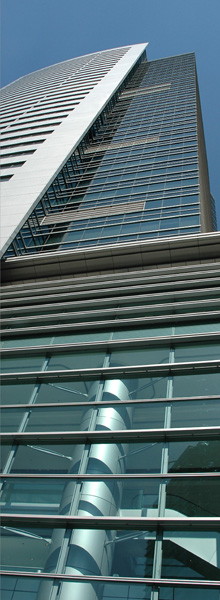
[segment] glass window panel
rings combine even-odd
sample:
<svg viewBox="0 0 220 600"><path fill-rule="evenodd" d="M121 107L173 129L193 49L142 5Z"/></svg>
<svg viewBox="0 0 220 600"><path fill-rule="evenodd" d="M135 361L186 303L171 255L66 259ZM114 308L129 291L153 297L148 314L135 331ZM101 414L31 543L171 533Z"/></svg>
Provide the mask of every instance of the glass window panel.
<svg viewBox="0 0 220 600"><path fill-rule="evenodd" d="M219 543L219 534L212 531L180 532L171 531L169 532L164 532L162 563L162 570L161 574L163 578L186 579L199 579L220 580L220 570L217 561L217 551L216 547Z"/></svg>
<svg viewBox="0 0 220 600"><path fill-rule="evenodd" d="M2 348L20 347L32 345L44 345L48 344L49 345L52 341L52 337L50 336L38 336L34 337L26 336L23 337L19 336L18 338L2 340Z"/></svg>
<svg viewBox="0 0 220 600"><path fill-rule="evenodd" d="M172 327L173 326L169 325L167 326L141 327L133 329L133 328L122 329L118 330L113 330L113 339L121 339L132 338L137 337L135 338L148 337L154 337L166 335L171 335L172 331Z"/></svg>
<svg viewBox="0 0 220 600"><path fill-rule="evenodd" d="M142 377L130 379L129 377L125 377L122 379L116 379L106 380L104 385L102 398L104 401L115 400L130 400L161 398L166 397L167 385L167 376L163 377ZM43 393L43 402L51 401L46 399L45 394L46 386L48 390L48 394L52 393L64 401L64 394L71 395L71 402L95 400L98 390L99 380L95 381L84 381L76 378L74 381L68 381L57 383L47 382L49 383L42 384L39 390L38 402L40 402L40 394ZM67 397L67 402L69 401Z"/></svg>
<svg viewBox="0 0 220 600"><path fill-rule="evenodd" d="M111 473L115 474L130 473L160 473L162 443L148 442L138 444L134 443L126 444L125 451L116 444L93 444L89 446L89 458L87 470L87 474L101 473L99 474ZM87 448L84 444L77 445L65 443L61 444L39 443L23 445L18 447L11 469L11 473L66 473L71 472L77 474L83 451ZM169 443L169 455L168 472L215 472L219 471L220 453L220 440L208 440L206 441L186 441Z"/></svg>
<svg viewBox="0 0 220 600"><path fill-rule="evenodd" d="M109 576L115 574L124 577L151 577L153 561L155 533L146 531L134 531L90 530L83 529L70 532L71 537L65 567L76 568L78 573L94 575L106 574L106 568ZM56 568L61 546L64 539L65 530L57 528L55 532L50 528L22 527L2 528L2 569L13 570L15 564L18 571L41 572L49 572ZM53 551L54 534L56 533L57 552ZM41 584L46 586L44 591L48 590L47 584ZM67 586L66 593L68 589L67 581L63 586ZM81 586L83 592L84 581Z"/></svg>
<svg viewBox="0 0 220 600"><path fill-rule="evenodd" d="M127 444L122 446L116 444L95 444L89 445L81 444L53 443L54 444L42 442L37 443L18 445L10 471L12 473L55 474L78 473L79 466L84 452L89 452L88 464L86 473L91 474L97 473L102 474L110 473L114 474L133 473L141 474L150 473L156 473L160 472L161 460L162 443L149 442L136 444L136 443ZM10 448L7 444L5 455L7 458Z"/></svg>
<svg viewBox="0 0 220 600"><path fill-rule="evenodd" d="M177 334L200 333L220 331L220 325L219 321L207 321L209 322L193 323L177 325L176 325L175 329L175 333Z"/></svg>
<svg viewBox="0 0 220 600"><path fill-rule="evenodd" d="M139 230L140 225L138 221L137 223L131 223L126 225L122 225L121 230L121 234L126 234L132 232L138 232Z"/></svg>
<svg viewBox="0 0 220 600"><path fill-rule="evenodd" d="M165 402L163 403L158 402L157 403L137 404L131 408L132 412L131 427L134 429L140 429L147 428L145 429L156 428L160 428L164 427L164 420L166 404Z"/></svg>
<svg viewBox="0 0 220 600"><path fill-rule="evenodd" d="M214 478L197 478L181 478L177 479L173 478L167 481L166 486L166 502L165 517L175 517L180 518L185 516L192 517L215 517L220 516L220 506L219 502L220 492L220 479Z"/></svg>
<svg viewBox="0 0 220 600"><path fill-rule="evenodd" d="M18 431L20 428L22 419L24 418L25 414L23 410L21 409L13 409L14 410L6 409L1 410L1 414L0 429L1 432Z"/></svg>
<svg viewBox="0 0 220 600"><path fill-rule="evenodd" d="M160 220L151 220L149 221L145 221L141 223L140 231L150 231L159 229L160 222L158 221Z"/></svg>
<svg viewBox="0 0 220 600"><path fill-rule="evenodd" d="M165 229L177 227L179 226L179 219L177 218L169 218L171 219L165 218L167 219L161 219L160 224L160 229Z"/></svg>
<svg viewBox="0 0 220 600"><path fill-rule="evenodd" d="M220 373L203 373L195 373L192 375L184 375L174 376L173 381L173 397L192 396L199 396L218 395L220 387Z"/></svg>
<svg viewBox="0 0 220 600"><path fill-rule="evenodd" d="M2 366L1 370L3 371L1 372L10 372L29 371L40 370L42 369L45 358L44 356L40 356L28 357L20 356L22 357L12 358L3 358L1 362Z"/></svg>
<svg viewBox="0 0 220 600"><path fill-rule="evenodd" d="M19 577L1 576L0 591L1 589L1 600L37 600L40 587L41 583L39 579L35 578Z"/></svg>
<svg viewBox="0 0 220 600"><path fill-rule="evenodd" d="M81 582L75 581L68 581L68 592L75 598L79 590L83 598L89 598L91 594L95 594L95 598L98 600L139 600L150 600L152 587L146 584L130 583L119 583L113 582L109 583L89 581L83 582L83 586L80 591ZM65 587L66 583L63 583L62 579L47 579L48 584L46 588L44 582L38 578L25 577L12 577L3 575L1 579L1 600L38 600L40 591L45 592L47 599L53 585L55 589L59 588L65 592ZM211 595L210 600L216 600L216 597Z"/></svg>
<svg viewBox="0 0 220 600"><path fill-rule="evenodd" d="M29 402L33 393L35 387L34 384L18 384L16 381L14 385L6 384L2 384L1 389L1 404L24 404Z"/></svg>
<svg viewBox="0 0 220 600"><path fill-rule="evenodd" d="M154 532L116 531L100 531L84 530L84 550L88 547L102 548L105 544L105 552L108 551L108 564L110 568L110 575L114 575L120 577L152 577L152 571L155 535ZM67 567L72 563L74 554L74 536L76 539L82 539L82 533L80 530L72 536L72 541L67 559ZM78 570L85 569L85 564L82 553L78 560ZM90 574L100 574L100 570L98 570L97 558L96 563L91 569ZM103 555L103 551L99 554Z"/></svg>
<svg viewBox="0 0 220 600"><path fill-rule="evenodd" d="M220 399L211 400L213 399L209 399L207 400L196 401L186 402L173 402L171 410L171 427L204 427L215 426L220 420Z"/></svg>
<svg viewBox="0 0 220 600"><path fill-rule="evenodd" d="M0 459L1 471L5 469L5 465L9 457L9 454L11 450L11 445L7 444L2 444L1 446Z"/></svg>
<svg viewBox="0 0 220 600"><path fill-rule="evenodd" d="M158 502L160 486L164 489L166 502L165 517L216 517L220 515L219 499L220 487L220 480L216 478L197 478L147 479L109 479L91 480L57 479L24 479L6 479L2 481L1 504L2 513L60 514L77 514L78 510L82 511L88 516L94 514L95 509L99 508L103 516L138 517L158 517ZM75 512L73 513L69 501L76 498Z"/></svg>
<svg viewBox="0 0 220 600"><path fill-rule="evenodd" d="M45 444L44 442L39 444L33 442L33 444L27 445L22 445L18 446L15 455L11 470L12 473L37 473L41 474L46 473L56 474L57 473L68 473L71 467L75 450L81 455L85 446L75 446L72 444Z"/></svg>
<svg viewBox="0 0 220 600"><path fill-rule="evenodd" d="M23 571L42 572L44 569L49 555L53 531L50 529L41 528L9 527L1 528L2 542L2 569L14 570L15 566L18 571L25 570Z"/></svg>
<svg viewBox="0 0 220 600"><path fill-rule="evenodd" d="M5 479L2 484L1 501L1 509L2 513L45 514L70 514L77 514L79 510L88 516L94 514L95 509L99 509L103 516L137 517L148 516L157 516L160 479L155 479L146 480L142 479L108 479L92 480L56 479L21 479ZM71 508L74 498L76 503L74 513Z"/></svg>
<svg viewBox="0 0 220 600"><path fill-rule="evenodd" d="M175 362L196 361L214 360L220 358L220 343L207 344L203 344L194 344L178 346L175 349Z"/></svg>
<svg viewBox="0 0 220 600"><path fill-rule="evenodd" d="M110 366L138 365L145 364L154 364L165 363L169 361L169 348L165 347L159 348L151 347L142 349L133 348L132 350L127 350L115 351L111 353Z"/></svg>
<svg viewBox="0 0 220 600"><path fill-rule="evenodd" d="M101 235L102 229L97 227L93 229L89 229L85 230L83 237L84 241L86 239L99 237Z"/></svg>
<svg viewBox="0 0 220 600"><path fill-rule="evenodd" d="M174 586L164 587L160 586L159 591L159 600L186 600L186 596L188 600L219 600L219 590L206 587L195 586L189 587L190 586L185 587L177 586L174 583Z"/></svg>
<svg viewBox="0 0 220 600"><path fill-rule="evenodd" d="M94 405L90 407L86 406L39 407L35 404L25 409L2 409L1 428L2 431L17 431L18 426L22 420L26 417L26 421L23 426L24 431L69 431L91 429L99 429L107 420L109 425L114 423L114 419L121 417L126 423L127 429L160 428L164 427L164 417L166 404L157 402L156 404L147 403L123 404L119 407L118 405L106 406L101 407ZM59 399L66 401L66 397L65 393ZM38 400L37 396L35 402ZM49 400L46 395L47 401ZM40 399L42 400L41 394Z"/></svg>
<svg viewBox="0 0 220 600"><path fill-rule="evenodd" d="M70 381L57 383L47 382L48 383L43 383L39 386L38 393L36 399L36 403L53 402L82 402L88 401L92 399L92 392L89 396L88 392L91 388L91 382L85 381L79 381Z"/></svg>
<svg viewBox="0 0 220 600"><path fill-rule="evenodd" d="M200 217L196 215L192 215L192 216L181 217L180 222L180 226L183 227L189 226L192 225L199 225L200 221Z"/></svg>
<svg viewBox="0 0 220 600"><path fill-rule="evenodd" d="M169 453L168 472L207 472L211 471L216 472L219 470L220 462L220 440L195 441L191 440L192 441L170 442L169 445Z"/></svg>
<svg viewBox="0 0 220 600"><path fill-rule="evenodd" d="M58 344L65 343L75 343L80 342L106 340L110 339L111 335L111 331L88 331L90 332L80 333L80 332L64 334L58 334L54 336L54 343Z"/></svg>
<svg viewBox="0 0 220 600"><path fill-rule="evenodd" d="M102 400L106 401L123 400L130 400L147 399L162 398L166 397L167 381L167 377L142 377L130 379L125 377L122 379L116 379L106 380L103 390ZM98 390L99 380L84 380L75 378L74 381L48 382L40 384L36 393L35 402L39 403L52 402L85 402L95 400ZM23 400L20 391L20 384L14 386L10 386L11 402L16 403L16 390L18 385L18 389L19 399ZM8 386L5 386L6 394ZM28 402L28 397L24 398Z"/></svg>
<svg viewBox="0 0 220 600"><path fill-rule="evenodd" d="M93 444L86 446L85 444L51 443L33 441L33 444L21 445L17 447L11 467L11 473L36 473L43 474L49 473L53 474L60 473L77 473L84 451L89 452L87 470L88 474L98 473L103 474L110 473L117 474L130 473L143 474L160 472L161 464L161 453L163 446L163 442L148 442L124 444L123 447L115 443L109 444ZM169 442L169 453L168 472L179 473L196 472L218 472L220 465L220 440L214 440ZM3 446L2 461L4 469L4 457L6 461L10 449L10 445Z"/></svg>
<svg viewBox="0 0 220 600"><path fill-rule="evenodd" d="M80 239L81 239L82 235L82 231L69 231L65 236L64 240L65 242L76 241Z"/></svg>
<svg viewBox="0 0 220 600"><path fill-rule="evenodd" d="M76 431L81 429L88 429L91 416L91 410L89 411L87 407L83 407L67 406L68 407L47 408L49 407L38 408L34 407L34 408L23 409L17 410L13 408L13 410L2 410L1 431L17 431L21 422L24 420L23 427L23 431L71 431Z"/></svg>
<svg viewBox="0 0 220 600"><path fill-rule="evenodd" d="M102 231L102 237L113 235L116 235L120 233L121 231L121 225L112 225L114 226L109 226L105 227Z"/></svg>
<svg viewBox="0 0 220 600"><path fill-rule="evenodd" d="M65 402L83 402L93 399L88 396L87 382L79 381L70 381L58 384L49 382L40 384L35 388L35 385L15 383L14 385L2 384L2 404L24 404L30 401L34 388L36 392L34 398L35 403L39 403L52 402L56 403ZM91 386L91 381L89 385Z"/></svg>
<svg viewBox="0 0 220 600"><path fill-rule="evenodd" d="M74 352L70 352L66 353L56 354L50 358L47 367L48 370L76 369L97 368L102 368L105 355L105 352L92 352L88 353Z"/></svg>

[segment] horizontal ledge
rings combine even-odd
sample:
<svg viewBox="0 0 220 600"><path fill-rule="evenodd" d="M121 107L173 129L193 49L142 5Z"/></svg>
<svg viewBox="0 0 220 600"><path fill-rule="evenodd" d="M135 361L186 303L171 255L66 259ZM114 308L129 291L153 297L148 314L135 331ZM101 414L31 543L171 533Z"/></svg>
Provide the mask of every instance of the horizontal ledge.
<svg viewBox="0 0 220 600"><path fill-rule="evenodd" d="M129 306L123 306L110 308L106 307L85 310L65 311L65 307L70 305L61 306L65 312L60 312L59 302L56 311L50 312L51 304L43 306L45 311L34 315L27 314L23 316L11 316L7 314L2 318L1 322L4 327L15 325L28 325L31 323L41 323L46 320L52 324L58 318L61 322L79 320L83 318L103 318L103 314L108 315L109 318L115 317L122 318L130 313L137 316L137 318L142 318L144 312L153 318L165 316L165 317L181 315L183 310L188 310L189 314L193 314L189 311L195 308L195 314L199 312L204 312L204 308L213 310L211 308L219 309L220 305L220 299L212 298L205 300L201 300L197 299L197 301L176 303L174 299L171 303L157 304L135 304L135 294L133 297L134 304ZM5 310L8 312L13 312L13 308L2 309L3 314ZM29 310L31 305L27 305ZM56 306L55 302L52 307ZM141 317L138 316L140 313Z"/></svg>
<svg viewBox="0 0 220 600"><path fill-rule="evenodd" d="M220 430L220 426L215 427L181 428L164 429L120 430L112 431L108 430L94 431L75 431L33 432L10 432L1 434L2 442L8 442L12 441L15 443L23 442L22 443L30 442L35 443L44 441L51 442L55 441L59 442L84 443L84 444L95 443L129 442L150 441L154 442L168 440L201 440L205 438L219 439Z"/></svg>
<svg viewBox="0 0 220 600"><path fill-rule="evenodd" d="M50 324L39 326L31 326L9 329L2 329L0 333L7 337L14 337L23 334L42 333L47 332L47 333L56 331L60 332L69 330L73 331L86 331L90 330L108 328L110 327L114 329L120 328L122 329L128 326L133 327L138 326L140 327L148 325L161 325L169 323L179 323L187 321L199 321L204 318L206 318L210 321L220 318L220 311L202 311L204 312L182 313L166 315L161 315L145 317L139 317L123 319L111 319L103 321L85 321L72 323Z"/></svg>
<svg viewBox="0 0 220 600"><path fill-rule="evenodd" d="M125 269L131 267L131 256L133 267L144 267L154 264L158 266L158 252L160 255L161 265L182 262L183 258L187 262L198 260L200 265L201 260L212 258L214 253L216 258L220 256L219 232L212 232L210 233L194 234L172 237L158 238L140 242L122 243L104 245L97 248L91 248L58 252L51 252L13 258L9 258L2 264L2 275L3 281L24 280L33 277L33 271L36 277L51 277L51 266L53 265L53 275L66 275L72 273L74 267L75 273L87 273L102 269ZM187 255L183 254L187 248Z"/></svg>
<svg viewBox="0 0 220 600"><path fill-rule="evenodd" d="M19 577L43 579L69 581L75 581L88 582L93 581L105 583L114 583L118 584L123 583L132 585L139 584L159 585L165 587L169 586L173 588L175 586L181 587L210 588L219 589L219 582L211 580L184 580L148 578L139 578L99 576L75 575L68 575L60 573L44 573L13 571L0 570L0 575L10 577Z"/></svg>
<svg viewBox="0 0 220 600"><path fill-rule="evenodd" d="M204 312L204 310L215 308L217 312L220 306L220 299L216 298L209 298L206 300L200 300L189 302L185 302L175 303L175 301L170 303L158 304L135 305L116 307L111 308L105 307L88 310L61 312L58 306L57 312L47 312L47 305L45 305L45 313L41 312L36 315L14 316L3 316L1 322L4 327L16 324L34 323L38 322L43 323L46 319L48 324L50 320L59 319L64 322L72 319L72 321L83 318L84 317L88 319L96 317L99 318L103 318L103 312L111 318L115 317L119 318L124 315L131 313L138 318L143 318L138 316L138 315L144 312L150 317L162 317L177 316L183 314L182 311L187 309L190 315L190 310L196 307L195 313L199 312L198 308L200 308L200 312ZM135 303L135 294L133 297ZM56 306L55 302L53 306Z"/></svg>
<svg viewBox="0 0 220 600"><path fill-rule="evenodd" d="M18 525L19 523L31 525L51 526L55 528L60 527L81 529L79 528L94 529L119 529L140 530L144 531L149 529L152 530L156 529L179 530L213 530L220 529L220 517L211 518L207 517L197 517L175 518L160 517L156 518L145 517L139 518L131 517L127 518L113 517L84 517L78 516L29 514L29 515L19 514L5 514L0 514L2 526Z"/></svg>
<svg viewBox="0 0 220 600"><path fill-rule="evenodd" d="M147 346L159 346L187 344L195 344L199 342L203 342L205 343L213 341L214 342L220 340L220 332L211 332L177 335L172 335L152 337L132 338L128 339L108 340L69 343L49 345L49 344L33 346L5 348L1 349L1 357L14 356L18 357L18 354L22 356L29 355L32 353L36 355L40 354L44 351L53 354L75 351L99 350L105 350L129 348L141 348Z"/></svg>
<svg viewBox="0 0 220 600"><path fill-rule="evenodd" d="M90 401L80 402L49 402L32 404L28 403L22 404L0 404L0 410L7 409L26 409L31 410L37 408L41 409L45 407L45 408L74 407L80 408L85 407L97 409L101 408L108 407L118 408L118 400L113 400L109 401L96 401L88 402ZM220 400L220 395L211 395L207 396L197 396L179 397L165 398L149 399L127 400L120 400L120 406L128 405L137 407L139 404L143 405L163 403L166 404L182 402L189 402L193 401L198 402L202 402L206 400Z"/></svg>
<svg viewBox="0 0 220 600"><path fill-rule="evenodd" d="M113 379L117 377L141 375L146 376L161 375L165 376L171 374L180 374L183 372L186 374L190 374L197 371L208 370L212 372L220 370L220 360L212 360L210 361L200 361L177 363L170 363L146 365L136 365L124 367L93 368L89 369L74 369L56 370L21 372L9 372L1 374L1 379L2 383L7 382L10 380L23 381L31 381L36 379L37 381L42 382L49 380L58 381L81 379L88 377L88 379Z"/></svg>
<svg viewBox="0 0 220 600"><path fill-rule="evenodd" d="M189 264L172 267L171 274L165 270L163 266L152 271L152 269L135 269L129 272L125 270L120 273L116 271L100 275L100 280L102 284L102 289L109 289L110 286L117 286L116 290L129 285L131 294L131 286L139 286L143 287L144 284L149 284L161 287L168 284L172 281L177 286L182 283L204 283L204 280L210 282L219 281L219 270L216 262L203 262L196 264ZM28 297L26 294L26 299L30 299L37 292L38 298L39 290L36 281L10 284L4 286L2 292L2 299L11 301L19 299L23 295L23 291L29 292ZM90 275L86 278L79 275L74 277L72 273L72 276L62 278L62 289L70 291L74 291L91 290L97 282L97 275ZM41 281L41 298L50 292L50 297L53 303L53 298L51 292L60 292L60 281L55 275L51 280ZM176 291L178 295L182 293L182 289ZM201 292L201 287L196 289ZM214 289L209 287L207 291ZM151 290L150 294L151 298L153 294Z"/></svg>
<svg viewBox="0 0 220 600"><path fill-rule="evenodd" d="M52 480L57 479L84 481L93 481L118 480L122 481L131 480L139 480L164 479L189 479L212 478L216 479L220 478L220 472L184 473L177 473L133 474L125 474L121 475L113 474L106 474L102 475L92 474L94 475L88 474L43 474L9 473L0 473L0 479L50 479Z"/></svg>

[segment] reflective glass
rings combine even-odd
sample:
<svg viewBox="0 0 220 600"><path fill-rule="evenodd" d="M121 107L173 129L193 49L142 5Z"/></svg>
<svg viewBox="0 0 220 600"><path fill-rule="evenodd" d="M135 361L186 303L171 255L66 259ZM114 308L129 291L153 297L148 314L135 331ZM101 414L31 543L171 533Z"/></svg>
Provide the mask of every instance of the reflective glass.
<svg viewBox="0 0 220 600"><path fill-rule="evenodd" d="M69 549L65 564L66 568L70 567L76 574L98 575L103 574L113 575L128 577L152 577L152 570L155 536L154 532L136 531L88 530L73 530L68 532L69 542ZM15 564L17 571L38 572L50 572L56 568L62 545L64 541L65 529L38 528L21 526L22 527L2 527L2 568L11 571ZM46 593L47 587L46 583L44 598L48 597ZM56 552L54 552L54 544L56 544Z"/></svg>
<svg viewBox="0 0 220 600"><path fill-rule="evenodd" d="M220 534L212 531L199 531L189 532L172 531L164 532L163 541L162 568L161 575L163 578L180 579L197 579L220 580L220 571L217 554L217 549L220 538Z"/></svg>
<svg viewBox="0 0 220 600"><path fill-rule="evenodd" d="M38 384L38 388L35 388L35 394L34 398L36 403L59 402L85 402L100 399L104 401L149 399L166 397L167 383L167 377L144 377L130 379L129 378L106 380L105 385L102 391L102 397L98 398L100 380L95 380L83 379L79 377L71 381L66 380L57 382L49 381L46 383ZM3 385L3 399L6 403L16 403L17 386L15 382L15 385ZM21 392L18 383L18 394L19 402L23 403L23 387L24 389L24 403L28 401L31 386L23 383ZM29 389L26 392L26 385ZM34 391L34 383L32 388Z"/></svg>
<svg viewBox="0 0 220 600"><path fill-rule="evenodd" d="M145 364L154 364L165 363L169 362L169 347L153 347L147 348L133 348L130 350L112 351L110 361L110 366L138 365Z"/></svg>
<svg viewBox="0 0 220 600"><path fill-rule="evenodd" d="M53 443L34 440L29 444L22 444L15 449L14 459L11 465L10 473L62 474L69 473L77 473L83 456L87 457L86 473L91 474L99 473L104 475L108 473L117 474L132 473L136 474L159 473L161 469L162 451L164 443L151 441L139 443L121 444L114 443L92 444ZM186 441L169 442L168 447L167 472L179 473L196 472L218 472L220 465L220 440L205 440L199 441L192 440ZM2 456L3 472L4 470L4 455L6 459L11 445L3 445L4 452Z"/></svg>
<svg viewBox="0 0 220 600"><path fill-rule="evenodd" d="M117 421L117 416L122 415L125 421L127 429L160 428L164 427L164 420L166 403L158 403L155 405L150 403L146 404L125 404L121 405L120 410L117 406L97 406L93 405L91 408L87 406L37 407L36 404L26 408L16 409L1 409L1 431L16 431L22 423L22 431L76 431L90 429L99 429L107 420L109 425L112 421L112 427ZM39 395L36 394L35 403L42 401L41 387L46 387L43 383L39 390ZM51 401L45 389L47 402ZM67 401L65 392L62 400ZM73 400L70 393L69 401Z"/></svg>
<svg viewBox="0 0 220 600"><path fill-rule="evenodd" d="M32 479L20 479L4 480L1 495L1 511L5 513L14 512L28 514L81 514L94 517L98 509L102 516L112 516L117 515L123 517L157 516L158 499L160 480L155 479L147 480L119 480L92 480L87 481L58 479ZM75 499L76 505L75 511L71 507L71 503Z"/></svg>
<svg viewBox="0 0 220 600"><path fill-rule="evenodd" d="M168 470L170 472L218 472L220 465L220 440L192 441L169 442L169 447Z"/></svg>
<svg viewBox="0 0 220 600"><path fill-rule="evenodd" d="M44 514L81 514L94 517L98 509L101 516L140 517L148 517L155 518L159 516L158 509L158 503L159 493L164 495L165 501L165 508L164 517L181 518L185 516L194 517L220 517L219 495L220 491L220 479L216 477L171 478L163 479L156 478L146 479L109 479L91 480L57 479L24 479L2 479L1 504L1 512L5 513ZM75 508L71 508L73 499Z"/></svg>
<svg viewBox="0 0 220 600"><path fill-rule="evenodd" d="M14 385L6 384L2 384L1 389L1 404L24 404L29 402L31 398L35 388L35 384L19 384L18 385L16 381Z"/></svg>
<svg viewBox="0 0 220 600"><path fill-rule="evenodd" d="M204 600L219 600L219 590L208 587L195 586L189 587L187 584L187 588L182 586L178 586L174 584L173 586L165 587L159 586L159 600L187 600Z"/></svg>
<svg viewBox="0 0 220 600"><path fill-rule="evenodd" d="M44 356L26 357L25 358L21 356L22 357L12 358L2 358L1 363L1 368L2 372L15 372L24 371L22 370L28 371L41 370L43 367L44 362L45 358Z"/></svg>
<svg viewBox="0 0 220 600"><path fill-rule="evenodd" d="M175 351L175 361L177 362L200 361L220 359L220 344L213 343L203 344L199 344L192 344L188 345L188 344L180 346L176 346Z"/></svg>
<svg viewBox="0 0 220 600"><path fill-rule="evenodd" d="M165 516L170 517L176 517L180 518L184 516L193 517L215 517L220 516L220 506L219 502L220 486L220 478L196 478L195 476L192 478L174 478L165 480L163 484L166 501Z"/></svg>
<svg viewBox="0 0 220 600"><path fill-rule="evenodd" d="M200 333L220 331L220 322L218 321L210 321L206 322L202 321L200 322L196 322L186 323L180 324L175 326L175 333L181 335L181 334Z"/></svg>
<svg viewBox="0 0 220 600"><path fill-rule="evenodd" d="M52 355L48 361L47 368L49 370L79 369L102 368L105 355L105 352L97 352L83 353L78 351L76 352L71 352Z"/></svg>
<svg viewBox="0 0 220 600"><path fill-rule="evenodd" d="M33 443L20 445L16 449L13 462L10 470L11 473L61 474L70 473L78 473L82 457L87 455L89 450L89 455L86 473L91 474L98 473L102 474L111 473L115 474L132 473L156 473L160 472L161 460L162 443L147 442L142 444L126 444L122 445L112 444L97 444L87 445L83 444L57 443L42 442L38 443L33 441ZM7 456L11 446L7 445L5 455Z"/></svg>
<svg viewBox="0 0 220 600"><path fill-rule="evenodd" d="M132 583L110 582L106 583L102 582L94 582L85 581L82 586L82 583L77 581L68 581L68 591L74 599L78 593L81 597L86 599L91 597L90 594L95 594L96 600L151 600L151 586L144 584ZM42 592L45 598L49 598L52 586L54 590L63 589L65 595L67 589L66 584L60 579L55 580L48 578L46 583L38 578L22 577L2 576L1 581L1 600L39 600L39 593ZM211 596L209 600L216 600L216 597Z"/></svg>
<svg viewBox="0 0 220 600"><path fill-rule="evenodd" d="M204 427L215 426L220 420L220 399L210 399L205 400L184 402L173 402L171 406L171 427Z"/></svg>
<svg viewBox="0 0 220 600"><path fill-rule="evenodd" d="M199 396L218 395L220 387L220 373L205 373L201 372L199 373L194 373L193 375L183 374L185 375L174 376L173 381L173 397L194 396Z"/></svg>

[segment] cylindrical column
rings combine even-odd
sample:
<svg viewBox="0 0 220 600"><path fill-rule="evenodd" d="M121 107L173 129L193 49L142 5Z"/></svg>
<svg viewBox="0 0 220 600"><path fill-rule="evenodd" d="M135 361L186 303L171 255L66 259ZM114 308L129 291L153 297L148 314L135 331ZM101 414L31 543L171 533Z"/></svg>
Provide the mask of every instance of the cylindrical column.
<svg viewBox="0 0 220 600"><path fill-rule="evenodd" d="M86 530L74 530L71 535L64 573L72 575L110 575L114 548L114 541L115 532ZM79 484L69 481L65 487L60 507L60 514L73 514L87 516L111 516L116 515L120 507L122 490L118 482L113 480L108 482L94 481L83 482L79 493ZM129 392L125 383L120 380L107 380L103 386L102 401L114 401L114 406L99 408L93 427L97 430L123 430L131 427L132 419L132 409L120 404L121 400L129 400ZM87 462L87 466L84 472L88 474L120 474L125 472L127 444L92 444L90 450ZM73 584L74 586L74 600L82 600L85 596L87 600L98 600L97 591L97 584L64 582L61 586L59 600L73 600ZM58 557L63 540L64 532L54 531L51 546L51 550L46 567L47 572L53 573L56 569ZM69 472L74 473L79 472L79 466L82 455L82 447L75 446ZM85 412L81 425L81 430L86 430L91 426L91 422L95 409L91 407ZM89 397L91 401L95 398L99 386L97 382L91 385ZM37 600L45 600L46 590L43 582ZM73 501L77 499L77 507Z"/></svg>

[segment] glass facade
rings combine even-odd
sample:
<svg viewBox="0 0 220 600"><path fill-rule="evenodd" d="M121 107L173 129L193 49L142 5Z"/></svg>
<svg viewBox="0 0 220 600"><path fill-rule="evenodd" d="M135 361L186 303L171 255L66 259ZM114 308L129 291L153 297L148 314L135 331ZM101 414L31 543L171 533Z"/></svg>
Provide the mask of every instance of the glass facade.
<svg viewBox="0 0 220 600"><path fill-rule="evenodd" d="M2 576L1 588L2 600L143 600L220 600L220 439L220 352L219 271L217 262L200 243L201 260L195 260L193 254L183 259L173 236L201 232L200 170L194 56L190 54L147 63L142 56L62 169L5 254L4 268L10 272L2 293L1 494ZM107 258L104 271L96 258L89 263L90 245L101 246L147 241L150 237L158 238L160 245L150 266L144 253L140 267L124 262L119 249L114 269ZM85 249L86 271L77 274L72 250ZM72 258L71 272L66 275L59 272L59 261L66 249ZM164 242L176 251L176 261L163 262ZM50 253L47 273L43 270L49 249L57 258L56 268L50 271ZM33 267L33 274L25 278L20 270L21 260ZM34 261L36 252L43 275L38 276Z"/></svg>
<svg viewBox="0 0 220 600"><path fill-rule="evenodd" d="M186 55L148 62L142 57L117 92L77 149L66 163L8 250L5 256L10 256L31 253L96 247L102 245L140 241L169 236L201 232L201 197L199 177L198 108L195 63L194 54Z"/></svg>

